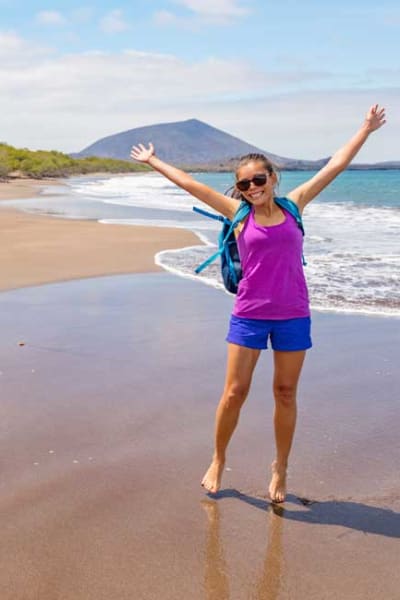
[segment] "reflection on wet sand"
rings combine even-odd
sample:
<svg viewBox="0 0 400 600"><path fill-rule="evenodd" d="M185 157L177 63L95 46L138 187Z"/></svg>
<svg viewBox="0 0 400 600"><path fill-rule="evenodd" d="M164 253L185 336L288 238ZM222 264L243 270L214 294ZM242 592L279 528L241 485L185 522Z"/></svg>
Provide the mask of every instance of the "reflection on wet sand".
<svg viewBox="0 0 400 600"><path fill-rule="evenodd" d="M283 523L282 516L285 509L281 506L271 504L268 509L268 532L266 552L262 571L256 585L256 592L254 596L255 600L277 600L282 586L283 570L283 552L282 535Z"/></svg>
<svg viewBox="0 0 400 600"><path fill-rule="evenodd" d="M229 581L229 576L224 554L224 548L221 540L220 511L218 501L207 499L200 502L206 512L208 521L206 540L205 579L206 600L230 600ZM247 595L255 600L278 600L282 585L283 559L282 532L284 507L271 504L267 508L268 518L268 528L266 549L264 562L259 576L252 591Z"/></svg>
<svg viewBox="0 0 400 600"><path fill-rule="evenodd" d="M227 569L220 534L220 512L219 507L216 501L208 500L203 500L201 503L207 514L208 522L206 542L205 577L205 587L207 600L229 600L229 585Z"/></svg>

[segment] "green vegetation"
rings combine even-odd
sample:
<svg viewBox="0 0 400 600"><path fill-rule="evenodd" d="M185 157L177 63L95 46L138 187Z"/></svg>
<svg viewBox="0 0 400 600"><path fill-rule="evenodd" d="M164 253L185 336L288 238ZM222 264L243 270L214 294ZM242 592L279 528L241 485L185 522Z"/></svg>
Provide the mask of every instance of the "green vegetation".
<svg viewBox="0 0 400 600"><path fill-rule="evenodd" d="M62 177L71 175L84 174L99 172L122 173L141 171L148 170L149 167L129 161L95 157L91 157L76 159L57 151L33 151L26 149L18 149L4 143L0 143L0 178L5 178L14 175L26 176L40 179L44 177Z"/></svg>

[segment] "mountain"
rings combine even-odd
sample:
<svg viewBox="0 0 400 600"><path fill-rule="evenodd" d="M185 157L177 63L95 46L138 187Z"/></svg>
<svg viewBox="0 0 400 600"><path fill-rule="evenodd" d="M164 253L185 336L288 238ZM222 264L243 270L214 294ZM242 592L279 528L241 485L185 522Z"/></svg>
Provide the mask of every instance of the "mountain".
<svg viewBox="0 0 400 600"><path fill-rule="evenodd" d="M323 159L319 161L304 161L282 157L249 144L235 137L196 119L192 119L185 121L160 124L137 128L119 133L101 139L72 155L75 159L90 156L124 159L128 159L132 146L141 143L146 144L151 141L155 146L158 156L162 159L176 165L215 169L233 168L229 164L240 156L253 152L263 153L275 164L280 168L293 169L303 169L318 168L324 164L327 159Z"/></svg>
<svg viewBox="0 0 400 600"><path fill-rule="evenodd" d="M240 139L196 119L190 119L184 121L146 126L133 129L105 137L88 146L78 153L70 154L75 158L80 158L92 156L129 160L131 147L140 143L153 143L160 158L175 165L194 170L230 171L234 169L235 162L240 156L254 152L265 154L280 170L316 170L321 168L330 158L324 158L313 161L296 159L279 156L249 144ZM370 168L387 169L400 169L400 162L394 161L384 163L351 165L350 169L366 169Z"/></svg>

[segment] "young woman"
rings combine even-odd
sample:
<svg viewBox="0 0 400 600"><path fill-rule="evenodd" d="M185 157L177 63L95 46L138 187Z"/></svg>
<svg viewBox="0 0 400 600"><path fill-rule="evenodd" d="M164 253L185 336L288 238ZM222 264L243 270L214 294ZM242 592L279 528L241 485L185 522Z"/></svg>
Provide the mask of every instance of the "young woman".
<svg viewBox="0 0 400 600"><path fill-rule="evenodd" d="M238 421L241 408L248 394L254 370L262 349L266 349L269 337L274 357L273 391L275 400L274 424L276 448L276 457L272 464L272 477L268 488L272 502L283 502L285 498L287 466L296 424L296 389L307 349L311 347L310 326L310 313L307 289L302 266L302 234L291 214L280 208L274 201L277 178L273 165L262 154L250 154L240 159L236 171L236 188L251 207L250 215L235 230L243 272L231 319L227 338L228 346L227 370L223 392L216 412L215 447L211 463L202 481L204 488L212 494L219 490L224 467L227 447ZM345 169L372 133L385 123L385 110L376 105L370 108L360 129L329 161L317 174L287 194L288 198L298 205L299 212ZM188 174L162 161L156 155L151 142L147 148L141 144L132 148L131 156L134 160L146 163L171 181L231 220L238 207L238 201L222 194L195 180Z"/></svg>

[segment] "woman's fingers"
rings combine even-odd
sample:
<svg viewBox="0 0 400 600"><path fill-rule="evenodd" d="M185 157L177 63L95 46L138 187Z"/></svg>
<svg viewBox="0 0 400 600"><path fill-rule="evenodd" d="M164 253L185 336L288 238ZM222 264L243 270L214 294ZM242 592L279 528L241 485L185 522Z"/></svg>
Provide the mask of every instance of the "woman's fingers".
<svg viewBox="0 0 400 600"><path fill-rule="evenodd" d="M373 131L379 128L386 123L386 116L384 107L379 107L379 103L371 106L367 114L366 120L369 124L370 130Z"/></svg>
<svg viewBox="0 0 400 600"><path fill-rule="evenodd" d="M154 146L150 142L148 148L140 142L137 146L132 146L130 156L134 159L140 161L146 162L154 153Z"/></svg>

